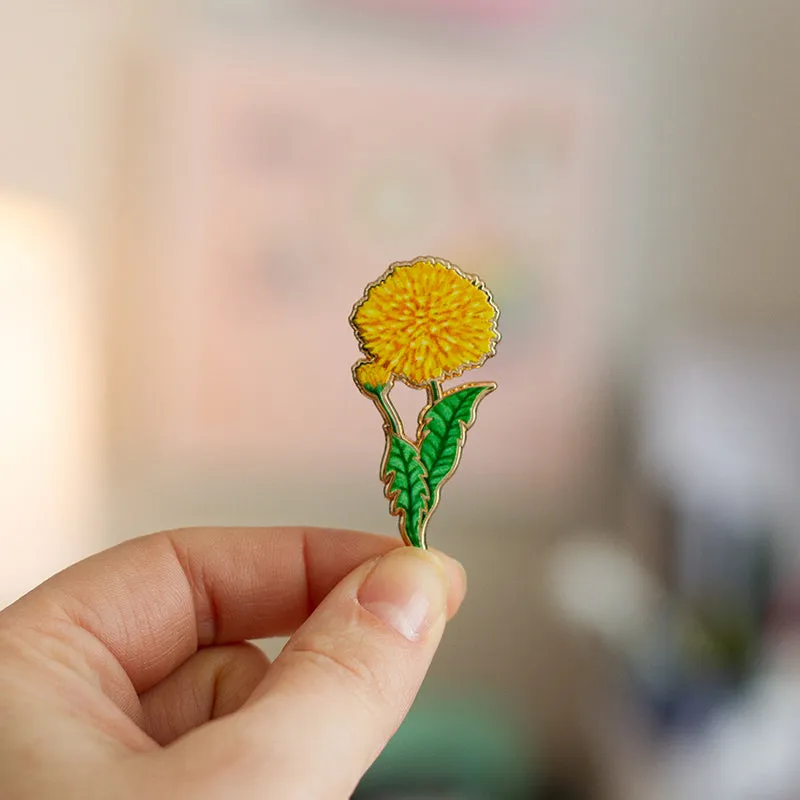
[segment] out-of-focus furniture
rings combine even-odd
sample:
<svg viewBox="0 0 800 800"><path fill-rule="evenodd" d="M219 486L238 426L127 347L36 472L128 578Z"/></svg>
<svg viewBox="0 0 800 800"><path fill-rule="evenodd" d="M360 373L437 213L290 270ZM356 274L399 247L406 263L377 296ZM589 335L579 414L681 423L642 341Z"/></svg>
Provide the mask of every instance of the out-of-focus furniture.
<svg viewBox="0 0 800 800"><path fill-rule="evenodd" d="M354 800L369 800L446 798L456 800L482 800L489 797L499 800L530 800L539 796L537 769L532 748L523 732L524 728L495 701L468 694L443 698L420 698L395 736L362 781Z"/></svg>
<svg viewBox="0 0 800 800"><path fill-rule="evenodd" d="M746 622L757 657L751 660L743 681L735 681L732 691L719 691L690 725L655 726L646 697L616 686L597 715L597 733L617 796L665 799L690 798L792 797L793 770L789 747L796 753L796 736L780 708L793 708L800 689L800 661L796 647L787 659L784 642L793 632L768 630L769 611L777 588L796 577L800 547L800 341L744 340L740 337L687 339L655 358L638 404L636 445L637 475L669 511L663 523L652 528L650 536L665 539L653 548L666 555L661 574L672 604L704 623L703 612L713 609L718 618ZM688 696L695 687L685 671L674 687L672 699Z"/></svg>
<svg viewBox="0 0 800 800"><path fill-rule="evenodd" d="M674 580L676 587L690 592L712 580L719 585L737 583L734 551L746 546L746 541L770 531L771 542L785 565L796 564L800 555L800 354L800 339L792 345L766 341L752 344L730 339L715 346L704 340L689 340L660 357L646 385L640 409L640 463L644 474L665 496L675 519ZM729 557L719 560L720 552Z"/></svg>

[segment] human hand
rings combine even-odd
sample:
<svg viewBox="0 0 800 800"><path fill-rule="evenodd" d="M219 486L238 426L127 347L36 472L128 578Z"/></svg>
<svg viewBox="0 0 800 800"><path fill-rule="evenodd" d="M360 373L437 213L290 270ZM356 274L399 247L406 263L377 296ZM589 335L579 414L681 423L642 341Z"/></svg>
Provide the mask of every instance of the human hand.
<svg viewBox="0 0 800 800"><path fill-rule="evenodd" d="M454 615L466 592L462 567L447 557L400 546L385 537L342 531L287 529L195 529L167 532L132 540L70 567L0 613L0 796L5 800L93 798L148 798L324 800L347 798L403 719L424 677L442 635L446 619ZM293 634L273 664L247 639Z"/></svg>

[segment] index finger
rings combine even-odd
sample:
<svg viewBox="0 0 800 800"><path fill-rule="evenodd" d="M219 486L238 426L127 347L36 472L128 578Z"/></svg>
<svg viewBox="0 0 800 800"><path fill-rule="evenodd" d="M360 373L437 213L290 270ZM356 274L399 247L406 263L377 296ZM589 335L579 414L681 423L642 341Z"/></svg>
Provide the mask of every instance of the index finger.
<svg viewBox="0 0 800 800"><path fill-rule="evenodd" d="M201 647L288 634L298 627L336 584L361 563L400 545L387 537L351 531L309 528L197 528L163 532L131 540L79 563L58 574L0 614L0 619L41 626L50 618L69 622L97 639L125 671L138 694L156 685Z"/></svg>

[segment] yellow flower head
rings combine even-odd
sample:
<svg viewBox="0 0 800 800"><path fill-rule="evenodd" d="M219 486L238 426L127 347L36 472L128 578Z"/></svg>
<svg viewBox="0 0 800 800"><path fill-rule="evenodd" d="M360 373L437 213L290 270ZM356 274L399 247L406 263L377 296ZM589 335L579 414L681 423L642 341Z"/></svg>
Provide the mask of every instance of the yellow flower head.
<svg viewBox="0 0 800 800"><path fill-rule="evenodd" d="M409 385L419 388L431 381L454 377L469 369L480 366L491 356L500 337L496 325L499 312L487 290L479 279L464 274L448 263L433 258L422 258L408 263L396 264L378 281L368 288L364 297L354 308L351 321L363 351L377 363Z"/></svg>
<svg viewBox="0 0 800 800"><path fill-rule="evenodd" d="M373 361L361 361L354 366L353 372L357 382L363 387L365 391L371 394L379 394L391 379L391 375L390 371L381 365Z"/></svg>

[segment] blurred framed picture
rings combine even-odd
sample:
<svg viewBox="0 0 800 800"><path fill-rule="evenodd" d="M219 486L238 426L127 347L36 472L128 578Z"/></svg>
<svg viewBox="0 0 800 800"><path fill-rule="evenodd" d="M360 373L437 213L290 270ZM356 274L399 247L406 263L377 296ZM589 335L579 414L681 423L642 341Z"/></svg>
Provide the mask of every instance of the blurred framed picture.
<svg viewBox="0 0 800 800"><path fill-rule="evenodd" d="M349 371L359 352L347 316L365 287L392 262L427 254L444 258L485 279L502 309L499 354L467 378L498 380L501 389L485 402L460 474L464 482L524 485L563 480L582 464L596 432L601 402L597 297L603 274L594 245L603 125L599 90L576 76L535 72L528 61L479 57L417 45L407 51L313 44L288 37L255 47L200 44L177 54L163 76L158 97L148 205L154 211L148 232L151 257L139 280L140 314L132 316L132 364L139 377L137 429L128 446L148 448L152 459L181 468L258 469L279 463L282 475L372 474L382 441L373 408L353 387Z"/></svg>

